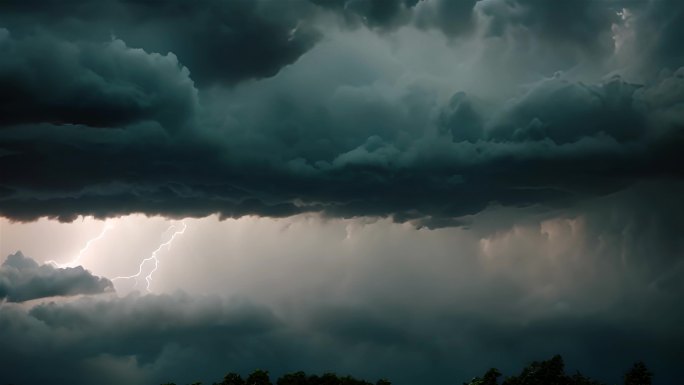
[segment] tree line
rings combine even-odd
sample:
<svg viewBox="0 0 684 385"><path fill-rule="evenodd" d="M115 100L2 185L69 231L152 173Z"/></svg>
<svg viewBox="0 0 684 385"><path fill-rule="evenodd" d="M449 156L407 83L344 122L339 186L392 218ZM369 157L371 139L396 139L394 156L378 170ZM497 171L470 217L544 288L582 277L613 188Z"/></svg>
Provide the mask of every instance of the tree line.
<svg viewBox="0 0 684 385"><path fill-rule="evenodd" d="M270 378L268 371L257 369L244 379L238 374L233 372L226 374L221 382L215 382L211 385L391 385L390 381L383 379L378 380L374 383L354 378L350 376L339 376L333 373L326 373L320 376L316 375L308 375L302 371L286 374L280 377L273 383ZM200 381L189 385L201 385ZM161 385L177 385L174 383L167 383Z"/></svg>
<svg viewBox="0 0 684 385"><path fill-rule="evenodd" d="M543 361L535 361L526 366L518 375L508 376L499 382L502 375L498 369L492 368L487 371L480 377L476 377L462 385L607 385L601 382L592 379L578 372L570 375L565 373L564 361L560 355L556 355L550 359ZM391 381L384 379L378 380L374 383L349 376L339 376L333 373L328 373L321 375L309 375L301 371L283 375L272 382L268 371L258 369L253 372L243 379L240 374L232 372L225 375L222 381L213 383L212 385L391 385ZM642 361L638 361L623 375L623 385L652 385L653 374ZM200 381L189 385L201 385ZM176 385L174 382L160 385Z"/></svg>
<svg viewBox="0 0 684 385"><path fill-rule="evenodd" d="M590 378L582 374L578 371L571 375L565 373L565 367L563 359L560 355L556 355L549 360L533 362L524 368L519 375L506 377L501 383L501 385L607 385L603 383ZM653 374L642 361L638 361L623 375L623 385L652 385L652 380ZM491 368L481 377L476 377L469 382L462 383L464 385L499 385L499 378L503 376L497 368Z"/></svg>

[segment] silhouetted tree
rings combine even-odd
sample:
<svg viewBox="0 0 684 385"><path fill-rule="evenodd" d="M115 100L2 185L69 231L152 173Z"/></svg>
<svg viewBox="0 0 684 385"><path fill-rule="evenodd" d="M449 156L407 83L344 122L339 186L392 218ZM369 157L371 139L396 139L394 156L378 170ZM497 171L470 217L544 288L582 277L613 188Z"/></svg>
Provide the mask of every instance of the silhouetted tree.
<svg viewBox="0 0 684 385"><path fill-rule="evenodd" d="M333 373L326 373L321 376L315 375L308 376L302 371L289 373L277 379L276 384L279 385L374 385L370 382L356 379L348 375L341 377ZM246 380L243 380L239 374L231 372L227 374L221 382L217 383L213 383L213 385L272 385L267 371L261 370L256 370L250 374ZM379 379L375 385L391 385L391 382L385 379ZM161 385L176 385L171 383Z"/></svg>
<svg viewBox="0 0 684 385"><path fill-rule="evenodd" d="M534 361L524 368L519 375L506 378L500 385L604 385L604 384L587 377L578 372L571 376L565 374L563 360L560 355L556 355L547 361ZM286 374L276 380L276 385L373 385L373 383L357 379L347 375L341 377L334 373L326 373L320 376L316 375L308 375L301 371ZM238 373L228 373L220 383L213 383L213 385L272 385L268 371L258 369L251 373L245 381ZM652 374L643 362L638 362L624 375L624 385L652 385ZM499 385L498 380L502 375L500 371L495 368L491 368L481 377L476 377L462 385ZM380 379L374 385L391 385L391 382L385 379ZM175 385L173 382L160 385ZM191 385L202 385L198 381L197 383Z"/></svg>
<svg viewBox="0 0 684 385"><path fill-rule="evenodd" d="M341 381L338 377L338 376L333 373L324 373L322 377L320 377L319 384L322 385L340 385Z"/></svg>
<svg viewBox="0 0 684 385"><path fill-rule="evenodd" d="M579 372L577 372L571 377L570 378L570 382L568 382L572 385L604 385L604 384L586 377Z"/></svg>
<svg viewBox="0 0 684 385"><path fill-rule="evenodd" d="M624 379L624 385L651 385L653 373L649 371L645 364L640 361L635 363L629 371L625 374Z"/></svg>
<svg viewBox="0 0 684 385"><path fill-rule="evenodd" d="M270 380L268 371L257 369L249 375L246 381L245 380L245 385L272 385Z"/></svg>
<svg viewBox="0 0 684 385"><path fill-rule="evenodd" d="M524 368L520 375L507 378L502 385L568 385L570 380L564 373L564 363L561 355L556 355L549 360L538 362L534 362Z"/></svg>
<svg viewBox="0 0 684 385"><path fill-rule="evenodd" d="M298 372L285 374L277 380L277 385L308 385L307 378L306 374L301 371Z"/></svg>
<svg viewBox="0 0 684 385"><path fill-rule="evenodd" d="M498 385L498 378L502 375L497 368L491 368L485 373L483 377L476 377L468 383L464 383L464 385Z"/></svg>
<svg viewBox="0 0 684 385"><path fill-rule="evenodd" d="M228 373L224 377L223 381L215 385L243 385L246 383L245 382L239 374L232 372Z"/></svg>

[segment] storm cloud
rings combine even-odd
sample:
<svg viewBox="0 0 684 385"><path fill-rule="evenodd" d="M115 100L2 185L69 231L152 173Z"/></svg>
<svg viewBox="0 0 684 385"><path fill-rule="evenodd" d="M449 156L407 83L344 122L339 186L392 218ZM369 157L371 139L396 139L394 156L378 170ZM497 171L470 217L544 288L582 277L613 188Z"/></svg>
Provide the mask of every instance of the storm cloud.
<svg viewBox="0 0 684 385"><path fill-rule="evenodd" d="M62 6L48 2L35 8L12 2L2 4L0 47L6 59L0 63L2 114L0 121L0 214L21 221L46 216L68 221L80 215L107 217L136 213L199 217L217 213L227 218L251 214L280 217L316 211L332 217L389 216L398 220L447 225L492 205L556 207L615 192L645 180L681 179L682 64L676 56L664 58L658 45L642 36L661 21L667 2L636 7L619 18L615 4L583 2L567 11L536 1L462 3L472 32L450 43L452 32L434 40L442 50L480 48L448 77L414 65L416 45L400 43L423 38L429 12L452 19L443 2L381 2L383 7L371 2L293 2L282 8L279 2L207 2L204 7L175 1L157 9L145 2L109 1L97 8L77 1ZM364 20L359 25L322 28L327 12L351 12ZM640 67L619 65L628 47L654 52ZM489 58L503 43L518 52L500 53L501 66ZM676 27L662 29L660 45L680 32ZM659 71L642 71L631 81L629 75L646 66ZM523 75L526 67L542 71L537 76ZM47 8L66 17L47 17ZM391 39L399 39L398 48L389 48ZM454 60L446 50L441 60ZM467 76L483 79L468 83Z"/></svg>
<svg viewBox="0 0 684 385"><path fill-rule="evenodd" d="M480 355L496 356L513 352L521 355L501 368L510 374L525 361L546 353L543 347L552 339L565 353L571 368L581 365L584 371L592 362L582 355L590 353L581 343L600 337L602 343L593 357L612 356L614 361L630 359L635 352L671 365L671 357L681 353L681 349L669 345L666 336L653 337L635 327L559 316L523 324L487 320L461 314L444 315L436 322L420 317L399 324L390 309L330 308L319 309L320 313L307 314L306 325L277 316L270 308L243 301L226 301L214 297L198 298L178 294L102 300L83 299L67 303L50 303L38 305L27 311L12 304L4 304L0 314L1 336L7 344L0 354L8 369L3 372L3 380L25 383L62 383L87 384L94 380L106 384L128 383L134 385L170 381L215 381L231 370L246 374L258 367L268 367L274 377L284 373L304 369L311 373L321 373L326 367L368 378L386 377L388 370L396 374L392 382L398 384L428 383L445 384L466 380L483 368L473 356ZM423 325L450 337L436 340L424 333ZM610 378L617 378L625 365L617 362L610 365ZM30 370L35 359L43 361L42 371ZM659 377L664 380L670 373L661 371ZM39 338L42 344L27 343Z"/></svg>
<svg viewBox="0 0 684 385"><path fill-rule="evenodd" d="M186 68L180 66L174 55L148 54L141 49L131 49L121 40L99 43L74 43L41 34L15 39L5 28L0 33L0 50L5 58L0 65L0 83L2 87L2 105L3 125L40 124L69 125L82 124L91 127L115 128L136 122L153 121L171 130L192 118L197 101L197 92Z"/></svg>
<svg viewBox="0 0 684 385"><path fill-rule="evenodd" d="M192 85L170 57L169 76L176 76L180 95L164 97L178 102L183 108L167 108L154 96L148 101L138 88L131 96L121 90L121 98L106 108L133 110L124 117L107 109L90 115L90 119L115 125L105 128L84 125L88 115L77 113L82 106L45 115L45 121L74 117L72 125L47 122L5 126L1 133L4 152L2 214L25 221L45 215L69 220L77 215L113 216L136 212L177 216L203 216L216 212L229 218L249 214L285 216L308 211L320 211L332 216L388 215L403 220L431 218L448 219L476 213L493 203L516 206L568 204L580 196L610 193L647 178L681 178L681 120L679 110L682 78L681 69L651 85L635 85L616 78L592 86L556 78L541 80L488 116L470 105L468 94L458 93L445 106L414 105L417 91L407 90L389 100L373 90L352 87L323 101L316 112L294 100L265 99L244 113L248 116L225 123L225 134L182 122L200 119L186 114L196 108ZM273 112L267 118L255 116L263 109ZM313 130L317 121L331 131ZM268 154L258 160L252 157L253 151ZM426 127L416 126L433 114ZM357 131L344 130L344 126L364 128ZM124 51L122 43L110 43ZM158 55L160 66L167 63ZM417 114L406 115L412 108Z"/></svg>
<svg viewBox="0 0 684 385"><path fill-rule="evenodd" d="M373 380L387 376L397 385L461 383L495 365L509 375L528 362L562 353L569 368L614 384L633 361L642 359L656 372L656 385L677 383L683 354L684 240L679 229L684 210L684 57L682 50L684 6L677 1L401 0L209 0L195 1L0 1L0 248L3 256L21 249L36 260L12 253L0 268L0 356L2 381L31 384L90 384L211 383L229 371L246 373L260 367L278 375L288 371L335 372ZM65 259L81 249L83 267L60 269L38 263ZM138 272L150 279L112 279Z"/></svg>
<svg viewBox="0 0 684 385"><path fill-rule="evenodd" d="M48 265L40 265L30 258L25 257L20 251L8 256L0 267L0 299L6 300L10 302L22 302L34 299L59 296L72 296L82 294L96 294L114 290L112 282L105 278L95 276L80 266L72 268L58 268Z"/></svg>
<svg viewBox="0 0 684 385"><path fill-rule="evenodd" d="M329 370L370 379L388 377L396 384L451 384L465 381L494 365L508 375L527 362L561 352L571 372L576 369L609 383L615 383L631 362L642 358L656 373L657 384L670 384L678 378L684 315L681 311L684 243L674 226L684 212L679 190L662 199L661 186L646 184L609 197L597 198L581 207L534 219L534 214L502 207L480 213L472 228L417 229L390 221L324 220L315 217L277 220L259 218L235 221L188 220L188 231L176 246L178 261L166 255L153 282L154 290L171 291L179 287L191 292L159 295L102 296L36 303L29 307L5 302L0 309L0 338L7 343L0 356L9 368L2 379L19 383L90 383L97 381L136 384L217 380L230 370L245 374L257 368L268 368L274 376L297 370L319 373ZM45 362L43 371L28 370L37 358ZM205 248L201 244L217 237L221 242ZM121 250L103 250L109 260ZM506 217L523 218L508 226ZM222 296L198 294L213 290Z"/></svg>
<svg viewBox="0 0 684 385"><path fill-rule="evenodd" d="M285 4L269 1L228 1L208 0L200 2L189 2L182 0L159 3L154 1L136 0L109 0L94 4L81 0L64 3L60 1L48 1L35 4L18 1L3 2L0 23L19 34L31 34L37 31L45 31L70 41L104 41L117 37L136 47L164 54L172 52L191 68L194 80L204 84L223 83L230 84L246 79L273 76L280 68L293 62L313 45L319 35L305 23L312 6L306 1L289 1Z"/></svg>

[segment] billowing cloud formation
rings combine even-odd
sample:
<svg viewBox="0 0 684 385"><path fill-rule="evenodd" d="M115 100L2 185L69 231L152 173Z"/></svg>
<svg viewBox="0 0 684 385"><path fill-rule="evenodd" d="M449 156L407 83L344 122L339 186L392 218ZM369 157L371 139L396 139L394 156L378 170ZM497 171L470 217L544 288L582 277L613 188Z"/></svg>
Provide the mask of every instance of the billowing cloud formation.
<svg viewBox="0 0 684 385"><path fill-rule="evenodd" d="M6 304L0 313L0 324L4 325L2 335L7 347L17 347L2 350L2 361L16 365L14 370L3 372L3 380L27 383L89 383L95 382L137 384L151 382L137 364L148 366L154 373L153 383L178 376L179 372L168 359L177 359L183 356L194 363L181 369L185 370L198 363L188 356L195 349L210 350L221 355L210 361L208 365L216 365L218 361L231 362L233 357L258 353L253 350L242 350L244 345L256 348L261 340L270 340L269 334L278 330L278 321L269 310L241 302L225 303L218 298L196 299L185 296L148 296L106 300L85 299L67 303L48 303L35 306L27 312L21 308ZM26 370L37 358L46 364L41 371ZM40 346L26 342L35 339L42 341ZM96 371L100 373L96 380L93 375Z"/></svg>
<svg viewBox="0 0 684 385"><path fill-rule="evenodd" d="M174 2L153 13L145 2L109 2L98 9L73 1L74 21L67 23L14 3L6 4L0 46L11 58L0 65L4 101L0 129L0 214L21 221L47 216L70 220L79 215L113 216L136 212L171 216L244 215L285 216L312 211L332 216L386 216L434 226L456 223L490 205L568 207L582 199L614 192L650 179L681 180L683 62L674 53L666 58L661 44L680 32L675 26L661 29L656 40L644 38L665 16L659 7L669 7L678 15L679 5L664 2L617 13L619 5L587 2L559 9L542 2L521 0L513 2L483 1L453 12L467 15L470 33L448 38L432 32L419 15L449 15L441 2L386 2L387 9L362 1L293 3L300 13L277 9L277 2L218 2L196 7ZM325 10L351 12L366 21L353 28L319 25L327 14ZM282 43L289 48L307 28L317 28L322 37L291 49L258 46ZM267 54L244 62L234 52ZM253 29L253 17L274 28ZM76 38L75 31L94 30L90 38ZM645 60L633 54L639 51L654 53ZM116 37L102 37L103 25ZM120 24L111 21L114 14L124 15ZM225 11L236 16L214 20ZM26 28L29 19L42 28ZM427 51L439 56L426 61ZM599 39L590 38L587 31L595 31ZM98 14L98 26L88 20ZM416 23L403 22L404 14ZM203 46L215 41L220 47Z"/></svg>
<svg viewBox="0 0 684 385"><path fill-rule="evenodd" d="M48 265L40 265L33 260L24 256L20 251L8 256L4 263L0 266L0 299L5 299L10 302L21 302L35 299L58 296L71 296L81 294L96 294L114 290L112 282L105 278L95 276L80 266L73 268L58 268Z"/></svg>
<svg viewBox="0 0 684 385"><path fill-rule="evenodd" d="M327 9L333 10L341 14L347 22L353 25L360 23L373 27L377 27L383 29L391 29L411 21L412 9L420 0L392 0L384 1L354 0L310 0L315 4Z"/></svg>
<svg viewBox="0 0 684 385"><path fill-rule="evenodd" d="M43 28L70 41L87 40L106 40L114 36L119 37L131 45L164 54L174 52L186 66L190 66L194 80L208 84L217 82L230 84L245 79L272 76L282 67L293 62L315 42L317 34L306 25L303 20L310 11L311 6L305 1L288 1L286 5L279 2L238 0L231 1L209 0L199 2L169 1L162 4L153 1L137 0L107 0L94 5L87 1L49 1L33 4L17 1L4 2L0 24L4 24L17 33L32 33L36 22Z"/></svg>
<svg viewBox="0 0 684 385"><path fill-rule="evenodd" d="M120 39L104 43L73 43L43 35L15 39L5 28L0 33L0 50L5 58L0 65L0 82L2 89L0 113L4 124L81 124L93 127L117 127L131 123L153 121L171 130L192 118L197 101L196 90L186 68L180 66L174 55L149 54L141 49L130 49Z"/></svg>
<svg viewBox="0 0 684 385"><path fill-rule="evenodd" d="M61 298L52 303L26 277L62 277L82 294L106 292L112 284L79 269L51 270L14 255L8 263L0 314L0 360L10 369L2 378L18 383L140 383L215 381L227 370L252 371L256 365L280 373L290 370L335 371L371 379L388 376L397 384L454 384L496 365L506 373L528 361L562 353L570 366L613 384L633 360L645 359L665 385L681 378L684 245L680 232L684 191L684 57L681 50L684 2L576 1L562 4L536 0L426 1L401 0L185 1L106 0L96 3L76 0L34 3L3 1L0 10L0 216L24 222L47 216L69 221L86 214L101 218L136 213L169 217L213 217L187 220L189 230L165 253L151 289L156 292L227 293L241 300L184 295ZM164 218L156 231L145 231L144 217L111 219L140 226L119 226L97 244L99 260L89 261L100 276L126 274L159 245ZM46 364L45 371L34 371L36 359ZM255 216L221 223L217 218ZM124 251L119 240L136 238Z"/></svg>
<svg viewBox="0 0 684 385"><path fill-rule="evenodd" d="M269 369L275 376L294 369L320 373L327 370L369 378L389 377L395 385L424 383L446 385L464 381L494 365L509 374L528 361L562 353L571 371L579 369L608 383L616 383L630 363L641 358L656 372L656 384L675 384L680 372L684 314L679 308L684 292L683 238L678 237L676 224L682 214L681 187L662 200L662 186L646 184L550 217L534 219L521 210L491 209L478 215L477 226L426 231L382 220L376 223L308 218L275 221L255 218L244 219L231 228L222 223L190 220L190 231L176 249L183 258L161 265L154 288L183 284L188 290L230 293L230 298L183 294L85 298L26 306L4 304L0 312L0 338L7 343L0 356L8 368L2 378L17 383L89 384L93 382L139 384L217 380L228 371L250 372L257 367ZM219 237L226 242L202 248L202 243ZM37 359L44 363L43 371L30 370ZM515 225L501 224L515 216Z"/></svg>
<svg viewBox="0 0 684 385"><path fill-rule="evenodd" d="M532 36L550 41L557 41L590 47L596 44L605 43L611 28L611 23L619 18L615 11L620 11L619 1L612 4L603 4L588 0L582 0L571 3L558 4L541 0L483 0L477 4L477 8L484 16L491 19L488 28L488 33L495 35L502 35L513 30L519 33L527 31Z"/></svg>

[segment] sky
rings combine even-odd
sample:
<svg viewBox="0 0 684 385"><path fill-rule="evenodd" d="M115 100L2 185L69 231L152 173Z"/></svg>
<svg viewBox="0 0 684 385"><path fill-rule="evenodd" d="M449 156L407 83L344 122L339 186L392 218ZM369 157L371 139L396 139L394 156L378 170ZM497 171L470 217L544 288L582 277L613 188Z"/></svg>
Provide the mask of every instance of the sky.
<svg viewBox="0 0 684 385"><path fill-rule="evenodd" d="M0 363L0 383L134 385L217 380L230 370L244 374L263 367L275 377L290 371L333 372L369 379L388 378L396 385L460 384L494 366L511 376L527 363L562 354L570 373L577 369L604 382L617 383L634 361L643 360L655 374L654 385L678 383L684 354L684 240L680 222L684 214L684 3L673 0L283 0L118 0L20 1L0 1Z"/></svg>

